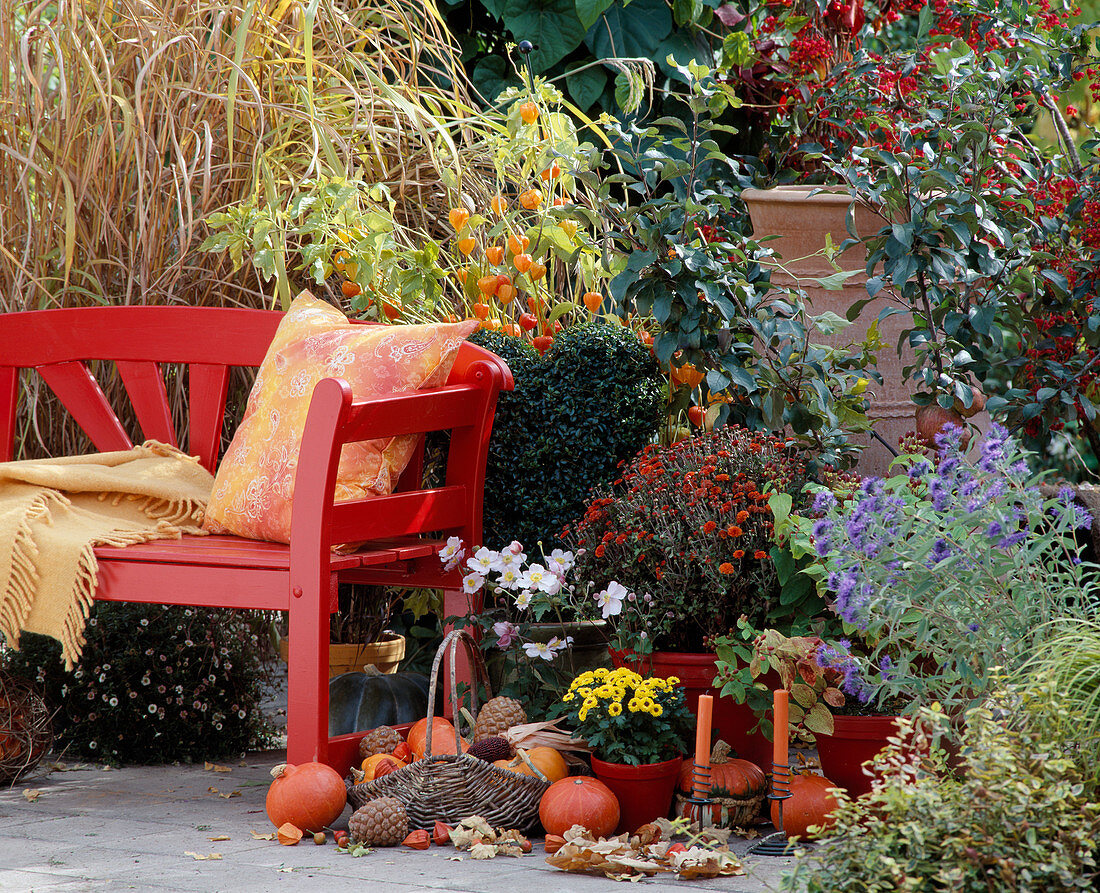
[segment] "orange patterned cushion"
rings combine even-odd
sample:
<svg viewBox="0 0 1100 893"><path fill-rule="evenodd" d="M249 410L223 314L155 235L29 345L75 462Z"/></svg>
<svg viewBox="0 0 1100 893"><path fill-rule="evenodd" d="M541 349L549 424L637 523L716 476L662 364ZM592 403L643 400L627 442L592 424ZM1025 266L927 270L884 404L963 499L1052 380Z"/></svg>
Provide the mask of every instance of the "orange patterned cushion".
<svg viewBox="0 0 1100 893"><path fill-rule="evenodd" d="M203 527L211 533L230 533L261 540L289 542L294 479L308 405L315 385L326 376L346 379L357 400L445 384L461 342L476 326L476 320L451 324L365 326L351 323L338 309L304 292L296 298L280 324L256 378L241 423L219 467ZM411 456L417 437L407 435L346 445L342 451L336 487L337 501L391 493Z"/></svg>

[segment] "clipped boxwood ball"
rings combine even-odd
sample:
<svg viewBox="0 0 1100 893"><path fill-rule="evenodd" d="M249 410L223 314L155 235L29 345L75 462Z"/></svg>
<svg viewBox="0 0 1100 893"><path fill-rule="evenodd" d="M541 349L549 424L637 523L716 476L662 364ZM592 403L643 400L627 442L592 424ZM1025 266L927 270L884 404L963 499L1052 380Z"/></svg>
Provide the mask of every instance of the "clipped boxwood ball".
<svg viewBox="0 0 1100 893"><path fill-rule="evenodd" d="M498 354L511 366L516 388L500 395L492 432L486 475L482 542L503 545L516 539L532 549L540 539L548 551L559 543L563 528L583 514L592 488L613 481L618 463L634 456L658 431L664 398L663 380L649 348L628 328L600 322L568 327L556 336L553 346L541 357L526 339L488 330L478 331L469 339Z"/></svg>

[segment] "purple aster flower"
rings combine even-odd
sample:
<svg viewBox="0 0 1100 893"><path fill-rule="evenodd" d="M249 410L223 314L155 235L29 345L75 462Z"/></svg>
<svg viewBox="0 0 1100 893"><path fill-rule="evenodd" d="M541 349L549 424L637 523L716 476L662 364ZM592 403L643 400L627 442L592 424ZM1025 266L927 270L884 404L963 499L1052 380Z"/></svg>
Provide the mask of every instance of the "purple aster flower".
<svg viewBox="0 0 1100 893"><path fill-rule="evenodd" d="M816 495L813 503L812 508L815 513L819 513L829 511L837 506L837 500L834 494L828 490L820 490Z"/></svg>
<svg viewBox="0 0 1100 893"><path fill-rule="evenodd" d="M938 512L944 512L949 504L950 496L950 489L944 479L939 476L935 476L929 481L928 490L931 497L934 510Z"/></svg>
<svg viewBox="0 0 1100 893"><path fill-rule="evenodd" d="M879 673L884 680L889 680L893 678L895 666L889 655L883 655L879 662L878 667Z"/></svg>
<svg viewBox="0 0 1100 893"><path fill-rule="evenodd" d="M986 529L985 533L986 537L992 540L997 540L1004 535L1004 529L1001 523L997 521L992 521Z"/></svg>
<svg viewBox="0 0 1100 893"><path fill-rule="evenodd" d="M972 633L976 633L980 628L980 624L975 621L967 624L967 629Z"/></svg>
<svg viewBox="0 0 1100 893"><path fill-rule="evenodd" d="M823 518L814 523L811 533L814 541L814 549L818 557L822 557L826 556L833 546L832 535L834 525L831 520Z"/></svg>

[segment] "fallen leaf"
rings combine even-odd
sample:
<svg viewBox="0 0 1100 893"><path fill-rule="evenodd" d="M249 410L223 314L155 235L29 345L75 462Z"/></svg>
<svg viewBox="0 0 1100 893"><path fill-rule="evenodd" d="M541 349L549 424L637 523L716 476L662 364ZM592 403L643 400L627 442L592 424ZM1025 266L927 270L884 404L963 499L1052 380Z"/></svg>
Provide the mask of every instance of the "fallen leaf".
<svg viewBox="0 0 1100 893"><path fill-rule="evenodd" d="M250 833L253 839L260 840L273 840L277 837L275 832L263 834L251 829Z"/></svg>
<svg viewBox="0 0 1100 893"><path fill-rule="evenodd" d="M230 767L209 762L204 762L204 771L212 771L220 773L232 772L232 767Z"/></svg>
<svg viewBox="0 0 1100 893"><path fill-rule="evenodd" d="M288 873L292 873L295 869L292 867L281 867L276 870L279 872Z"/></svg>
<svg viewBox="0 0 1100 893"><path fill-rule="evenodd" d="M229 835L219 835L217 836L208 837L207 839L211 841L223 841L231 839Z"/></svg>
<svg viewBox="0 0 1100 893"><path fill-rule="evenodd" d="M212 786L208 788L208 792L215 794L224 799L243 796L242 795L240 790L234 790L228 793L221 793L218 788Z"/></svg>
<svg viewBox="0 0 1100 893"><path fill-rule="evenodd" d="M465 857L460 855L453 855L446 858L449 861L461 862L465 860Z"/></svg>
<svg viewBox="0 0 1100 893"><path fill-rule="evenodd" d="M34 802L42 795L42 791L38 789L24 789L22 793L24 799L30 802Z"/></svg>
<svg viewBox="0 0 1100 893"><path fill-rule="evenodd" d="M192 857L196 860L222 860L222 854L216 853L202 854L190 851L186 851L184 854Z"/></svg>

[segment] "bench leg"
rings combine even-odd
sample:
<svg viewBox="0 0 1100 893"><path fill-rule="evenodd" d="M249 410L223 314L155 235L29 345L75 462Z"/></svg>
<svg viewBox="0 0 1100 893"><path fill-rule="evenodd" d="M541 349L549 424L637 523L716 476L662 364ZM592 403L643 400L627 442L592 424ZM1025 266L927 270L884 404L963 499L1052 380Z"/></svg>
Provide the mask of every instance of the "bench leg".
<svg viewBox="0 0 1100 893"><path fill-rule="evenodd" d="M329 606L336 593L337 579L331 576L330 592L325 594L304 592L293 599L289 614L288 655L287 762L295 765L313 761L326 762L328 757Z"/></svg>
<svg viewBox="0 0 1100 893"><path fill-rule="evenodd" d="M462 590L443 590L444 617L468 616L472 613L480 612L483 604L479 594L473 599ZM471 687L474 683L474 671L466 650L460 646L456 651L455 669L457 682ZM450 675L449 658L445 658L440 670L442 680L446 680L443 686L444 702L444 715L448 718L453 718L457 706L452 703L449 683ZM480 630L474 627L467 627L467 631L478 640ZM454 629L454 623L447 623L444 628L444 635Z"/></svg>

